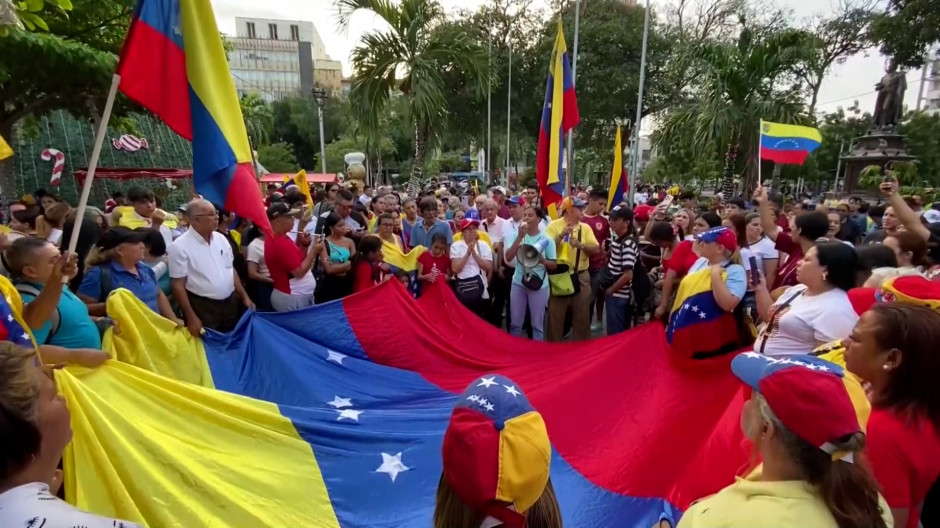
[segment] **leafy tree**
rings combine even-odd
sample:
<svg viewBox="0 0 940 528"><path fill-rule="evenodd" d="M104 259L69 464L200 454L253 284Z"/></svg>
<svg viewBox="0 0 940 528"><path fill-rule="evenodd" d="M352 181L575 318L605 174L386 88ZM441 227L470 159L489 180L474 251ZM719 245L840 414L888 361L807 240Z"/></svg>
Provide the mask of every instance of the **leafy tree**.
<svg viewBox="0 0 940 528"><path fill-rule="evenodd" d="M923 186L940 186L940 115L932 114L925 112L910 112L899 128L900 133L906 135L906 140L909 152L917 158L915 163L919 180L911 184L927 183Z"/></svg>
<svg viewBox="0 0 940 528"><path fill-rule="evenodd" d="M258 148L258 162L267 170L274 173L292 173L297 171L301 168L298 164L291 145L282 142L269 145L263 145Z"/></svg>
<svg viewBox="0 0 940 528"><path fill-rule="evenodd" d="M272 130L270 141L287 143L291 145L301 167L319 170L320 140L317 103L311 96L299 96L275 101L272 105ZM324 123L324 139L327 144L342 136L350 126L350 111L347 103L332 98L325 100L323 113Z"/></svg>
<svg viewBox="0 0 940 528"><path fill-rule="evenodd" d="M21 26L31 31L39 30L44 31L49 31L49 27L43 16L43 12L46 8L50 8L58 10L62 12L66 12L72 9L72 4L70 0L21 0L17 1L9 0L11 6L5 9L12 9ZM4 26L0 19L0 37L8 35L8 28ZM3 6L0 6L0 11L2 11Z"/></svg>
<svg viewBox="0 0 940 528"><path fill-rule="evenodd" d="M703 68L695 99L670 109L666 112L656 146L665 149L675 141L681 141L681 135L693 130L696 147L704 152L709 144L723 146L725 150L722 190L727 194L733 192L739 154L744 154L744 166L750 179L745 189L751 188L755 182L758 169L759 125L761 119L787 123L806 120L799 87L794 84L787 85L788 75L797 63L806 59L807 49L805 35L800 31L784 30L759 33L746 25L746 21L742 18L742 28L736 44L706 43L689 51L692 59Z"/></svg>
<svg viewBox="0 0 940 528"><path fill-rule="evenodd" d="M63 109L78 117L91 117L98 120L115 69L116 57L125 36L135 2L131 0L74 0L71 12L67 14L60 10L43 11L43 18L49 29L49 33L14 30L0 40L0 120L0 135L12 140L12 127L23 118L42 115L51 110ZM12 160L0 161L0 189L13 189ZM120 116L127 107L123 104L118 106L116 114Z"/></svg>
<svg viewBox="0 0 940 528"><path fill-rule="evenodd" d="M916 68L924 64L926 54L932 46L940 42L940 4L935 0L889 0L886 11L875 17L872 24L871 33L872 39L881 44L881 52L885 55L893 58L901 67Z"/></svg>
<svg viewBox="0 0 940 528"><path fill-rule="evenodd" d="M245 123L248 136L250 141L255 148L269 143L271 131L274 126L274 116L270 105L257 93L250 93L242 96L239 101L241 112Z"/></svg>
<svg viewBox="0 0 940 528"><path fill-rule="evenodd" d="M429 141L434 133L446 120L446 104L443 72L454 70L462 71L470 78L487 80L489 76L486 53L479 44L460 33L437 31L444 21L444 14L440 4L433 0L403 0L399 5L381 0L338 0L339 19L342 26L347 28L353 14L362 11L371 12L384 22L386 28L363 35L360 45L353 50L351 60L354 72L351 82L350 98L363 126L370 128L376 126L382 111L394 94L401 93L409 103L409 115L414 128L415 144L413 178L421 179Z"/></svg>

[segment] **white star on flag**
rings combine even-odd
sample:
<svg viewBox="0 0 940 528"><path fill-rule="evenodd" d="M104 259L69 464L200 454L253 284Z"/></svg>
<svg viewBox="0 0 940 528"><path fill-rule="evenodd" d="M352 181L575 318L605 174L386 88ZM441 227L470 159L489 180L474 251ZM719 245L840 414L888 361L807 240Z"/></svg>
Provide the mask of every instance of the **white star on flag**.
<svg viewBox="0 0 940 528"><path fill-rule="evenodd" d="M477 401L479 405L484 407L490 403L486 398L481 398Z"/></svg>
<svg viewBox="0 0 940 528"><path fill-rule="evenodd" d="M345 355L328 349L328 354L327 361L332 361L341 366L343 361L347 356Z"/></svg>
<svg viewBox="0 0 940 528"><path fill-rule="evenodd" d="M514 397L518 397L521 393L516 389L514 385L510 385L508 386L504 385L504 386L509 394L513 395Z"/></svg>
<svg viewBox="0 0 940 528"><path fill-rule="evenodd" d="M22 340L27 341L30 339L28 333L23 333L22 338Z"/></svg>
<svg viewBox="0 0 940 528"><path fill-rule="evenodd" d="M497 384L496 380L495 382L495 377L492 377L488 378L482 378L480 383L476 386L481 387L489 388L489 387Z"/></svg>
<svg viewBox="0 0 940 528"><path fill-rule="evenodd" d="M13 322L15 318L13 318L15 317L11 314L7 316L8 323L9 322Z"/></svg>
<svg viewBox="0 0 940 528"><path fill-rule="evenodd" d="M471 395L466 398L470 401L477 402L479 402L480 398L479 396L475 395Z"/></svg>
<svg viewBox="0 0 940 528"><path fill-rule="evenodd" d="M340 414L337 418L337 421L340 421L344 419L349 419L358 422L359 420L359 415L365 411L356 410L352 409L345 409L341 410L337 409L336 412Z"/></svg>
<svg viewBox="0 0 940 528"><path fill-rule="evenodd" d="M693 305L691 308L693 312L697 313L699 312L699 308L697 306Z"/></svg>
<svg viewBox="0 0 940 528"><path fill-rule="evenodd" d="M351 398L342 398L338 396L334 396L333 400L326 403L332 406L337 409L341 409L345 407L352 407Z"/></svg>
<svg viewBox="0 0 940 528"><path fill-rule="evenodd" d="M379 473L387 473L390 477L392 482L394 483L398 475L403 472L410 470L411 469L402 463L402 453L400 452L393 456L386 453L382 453L383 462L381 466L375 471Z"/></svg>
<svg viewBox="0 0 940 528"><path fill-rule="evenodd" d="M699 316L701 319L705 319L707 316L705 312L704 311L700 311L702 312L699 312Z"/></svg>
<svg viewBox="0 0 940 528"><path fill-rule="evenodd" d="M485 408L488 412L492 412L496 409L495 408L491 403L487 403L485 406Z"/></svg>

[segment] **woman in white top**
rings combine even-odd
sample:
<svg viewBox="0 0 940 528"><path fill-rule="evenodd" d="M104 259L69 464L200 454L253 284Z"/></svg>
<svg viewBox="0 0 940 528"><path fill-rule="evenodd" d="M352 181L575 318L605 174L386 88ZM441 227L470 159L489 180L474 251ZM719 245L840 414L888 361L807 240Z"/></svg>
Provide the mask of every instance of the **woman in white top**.
<svg viewBox="0 0 940 528"><path fill-rule="evenodd" d="M858 319L846 292L855 286L857 259L854 248L840 242L827 242L819 244L807 251L797 270L798 285L790 287L774 303L766 287L766 282L763 276L756 290L758 311L767 324L758 337L754 347L754 351L771 356L785 356L808 353L820 345L845 338L850 334Z"/></svg>
<svg viewBox="0 0 940 528"><path fill-rule="evenodd" d="M4 340L0 345L0 524L4 527L83 528L136 528L136 524L86 513L55 497L56 489L50 489L50 483L56 488L61 485L61 473L56 469L66 446L71 439L70 414L64 399L57 392L52 371L38 366L35 350L23 348Z"/></svg>
<svg viewBox="0 0 940 528"><path fill-rule="evenodd" d="M748 213L745 218L746 224L745 230L747 243L747 247L752 255L757 259L760 271L766 277L775 277L779 261L779 252L776 248L774 242L764 235L759 213Z"/></svg>
<svg viewBox="0 0 940 528"><path fill-rule="evenodd" d="M248 293L255 302L257 311L274 311L270 299L273 288L273 282L267 267L264 253L265 233L256 227L252 227L246 235L246 239L252 238L246 249L247 272L249 283Z"/></svg>
<svg viewBox="0 0 940 528"><path fill-rule="evenodd" d="M462 234L462 239L453 242L450 249L450 254L452 269L455 276L455 288L458 299L469 309L482 317L489 298L487 291L488 283L487 277L491 273L493 266L493 253L489 245L480 241L478 231L479 222L471 218L466 218L461 221L459 228Z"/></svg>

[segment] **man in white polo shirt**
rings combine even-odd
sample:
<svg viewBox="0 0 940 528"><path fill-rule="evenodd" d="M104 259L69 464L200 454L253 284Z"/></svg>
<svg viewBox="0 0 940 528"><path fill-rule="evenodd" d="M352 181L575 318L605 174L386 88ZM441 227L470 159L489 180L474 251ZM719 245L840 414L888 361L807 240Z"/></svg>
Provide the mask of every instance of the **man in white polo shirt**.
<svg viewBox="0 0 940 528"><path fill-rule="evenodd" d="M242 306L255 309L234 268L232 247L222 234L216 231L219 220L215 207L209 201L198 199L187 204L187 212L190 219L191 228L168 247L169 269L174 297L183 311L189 330L193 336L199 336L204 326L221 332L228 332L234 329L242 313Z"/></svg>

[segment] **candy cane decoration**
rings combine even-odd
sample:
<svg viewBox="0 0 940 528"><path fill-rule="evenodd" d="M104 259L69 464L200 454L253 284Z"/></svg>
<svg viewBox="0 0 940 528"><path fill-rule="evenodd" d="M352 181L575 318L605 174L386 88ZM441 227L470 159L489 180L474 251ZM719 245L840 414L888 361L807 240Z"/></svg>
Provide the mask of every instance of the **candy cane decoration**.
<svg viewBox="0 0 940 528"><path fill-rule="evenodd" d="M54 164L50 181L51 185L58 187L60 183L61 177L65 164L65 155L59 149L49 148L41 152L41 159L44 161L50 161L54 160Z"/></svg>

